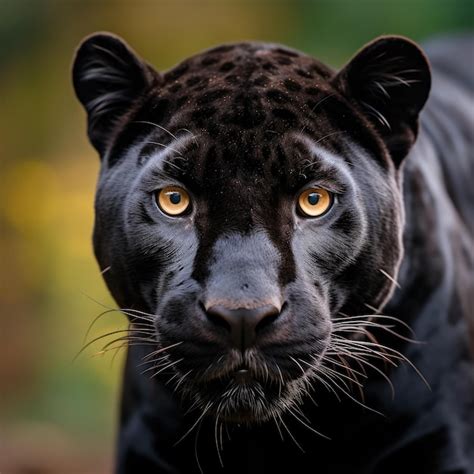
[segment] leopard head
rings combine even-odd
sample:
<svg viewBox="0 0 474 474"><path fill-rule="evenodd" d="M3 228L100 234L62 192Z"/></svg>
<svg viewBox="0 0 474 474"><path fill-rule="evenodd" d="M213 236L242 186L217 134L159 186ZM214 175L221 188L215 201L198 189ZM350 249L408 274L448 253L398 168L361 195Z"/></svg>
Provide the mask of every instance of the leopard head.
<svg viewBox="0 0 474 474"><path fill-rule="evenodd" d="M402 254L403 209L400 182L402 162L416 138L418 115L427 98L430 86L430 72L425 56L412 41L399 37L382 37L364 47L338 73L310 56L279 45L252 42L224 45L193 56L165 73L157 72L116 36L100 32L85 39L77 51L72 72L76 94L87 111L88 136L102 159L97 191L94 249L108 287L121 308L127 308L133 327L153 340L159 377L175 380L176 393L224 419L248 423L267 420L299 401L333 351L334 321L380 310L391 296Z"/></svg>

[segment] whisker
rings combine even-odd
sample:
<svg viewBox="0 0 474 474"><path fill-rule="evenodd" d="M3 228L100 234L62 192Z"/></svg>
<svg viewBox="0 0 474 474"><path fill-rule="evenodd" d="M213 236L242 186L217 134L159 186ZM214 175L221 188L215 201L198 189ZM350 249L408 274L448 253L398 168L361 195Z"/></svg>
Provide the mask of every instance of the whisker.
<svg viewBox="0 0 474 474"><path fill-rule="evenodd" d="M366 409L370 411L385 417L382 413L368 406L362 402L353 397L352 395L345 390L334 381L334 379L330 379L331 382L343 393L349 398L357 404ZM326 374L321 374L324 375L329 376Z"/></svg>
<svg viewBox="0 0 474 474"><path fill-rule="evenodd" d="M179 363L184 360L184 358L180 358L182 359L179 359L166 365L151 376L150 378L154 378L155 377L165 370Z"/></svg>
<svg viewBox="0 0 474 474"><path fill-rule="evenodd" d="M384 270L383 269L379 269L380 272L388 279L398 288L401 289L401 285L396 281L394 277L393 277Z"/></svg>
<svg viewBox="0 0 474 474"><path fill-rule="evenodd" d="M345 355L348 357L352 358L358 362L360 364L364 364L376 371L376 372L382 376L389 385L391 392L392 401L395 397L395 389L393 384L388 376L380 369L362 357L360 358L350 352L346 352Z"/></svg>
<svg viewBox="0 0 474 474"><path fill-rule="evenodd" d="M182 376L179 380L175 386L173 390L173 392L176 392L178 388L185 379L193 370L191 369Z"/></svg>
<svg viewBox="0 0 474 474"><path fill-rule="evenodd" d="M359 332L364 331L364 327L369 327L383 330L392 335L404 341L416 344L424 344L424 342L406 337L398 333L392 329L394 325L388 326L367 321L368 322L362 322L358 325L345 325L341 323L334 323L334 332Z"/></svg>
<svg viewBox="0 0 474 474"><path fill-rule="evenodd" d="M169 378L165 383L165 385L166 385L170 384L173 380L174 379L180 375L179 372L177 372Z"/></svg>
<svg viewBox="0 0 474 474"><path fill-rule="evenodd" d="M331 371L327 369L329 368L324 366L320 366L318 372L323 375L325 375L334 382L335 380L339 380L349 392L351 390L346 381L342 378L341 378L339 373L334 373L334 371L331 372Z"/></svg>
<svg viewBox="0 0 474 474"><path fill-rule="evenodd" d="M154 365L145 369L141 372L142 375L148 372L153 371L162 367L170 362L168 354L165 354L165 355L153 361Z"/></svg>
<svg viewBox="0 0 474 474"><path fill-rule="evenodd" d="M130 123L145 124L151 125L162 130L167 133L176 140L178 140L178 138L174 134L164 127L160 125L153 122L147 121L134 121Z"/></svg>
<svg viewBox="0 0 474 474"><path fill-rule="evenodd" d="M292 356L288 357L298 366L301 371L304 377L306 374L306 372L296 359L295 360Z"/></svg>
<svg viewBox="0 0 474 474"><path fill-rule="evenodd" d="M338 366L344 369L348 375L351 374L354 379L359 380L357 375L360 375L363 379L367 379L367 374L359 371L350 366L346 359L345 359L340 355L337 356L341 363L338 362L331 358L324 355L322 362L327 361L331 364L336 366L336 371ZM364 400L364 394L362 384L358 388L361 399Z"/></svg>
<svg viewBox="0 0 474 474"><path fill-rule="evenodd" d="M322 360L328 360L330 363L345 369L352 371L351 372L361 376L366 379L367 378L367 374L365 374L351 367L347 363L345 360L346 364L338 362L331 358L325 355ZM340 360L344 360L341 356Z"/></svg>
<svg viewBox="0 0 474 474"><path fill-rule="evenodd" d="M208 403L194 424L187 430L183 436L179 438L177 442L174 443L173 447L175 447L187 437L193 430L198 424L201 420L206 414L212 406L212 402L208 402Z"/></svg>
<svg viewBox="0 0 474 474"><path fill-rule="evenodd" d="M100 306L108 310L123 312L124 311L136 313L149 316L150 317L155 319L156 315L138 310L130 308L113 308L109 306L102 303L96 299L89 295L81 291L81 294Z"/></svg>
<svg viewBox="0 0 474 474"><path fill-rule="evenodd" d="M284 438L277 420L275 413L272 413L272 418L274 421L277 428L277 430L279 434L281 441L284 442Z"/></svg>
<svg viewBox="0 0 474 474"><path fill-rule="evenodd" d="M179 342L160 348L159 349L148 354L142 358L145 361L140 363L139 362L138 366L145 365L143 364L149 363L154 361L152 360L147 360L167 350L177 346L183 343L185 341L179 341Z"/></svg>
<svg viewBox="0 0 474 474"><path fill-rule="evenodd" d="M362 319L366 321L367 319L362 318L384 319L391 320L400 324L406 328L414 337L415 335L413 329L406 323L398 318L392 316L377 314L371 314L369 315L364 315L350 316L346 315L342 318L333 318L332 321L337 322L337 321L352 320ZM373 306L368 309L375 309ZM338 314L343 314L342 312ZM364 305L368 306L367 304Z"/></svg>
<svg viewBox="0 0 474 474"><path fill-rule="evenodd" d="M103 275L109 271L110 271L111 267L110 265L104 268L104 269L100 271L100 274Z"/></svg>
<svg viewBox="0 0 474 474"><path fill-rule="evenodd" d="M179 156L184 158L180 151L168 145L163 144L159 142L149 141L148 141L144 143L147 144L152 144L163 147L163 148L168 149L174 152Z"/></svg>
<svg viewBox="0 0 474 474"><path fill-rule="evenodd" d="M118 338L111 342L114 343L124 341L128 341L121 345L100 350L91 355L91 357L95 357L102 356L108 352L119 349L136 346L140 346L140 347L148 345L153 345L153 344L145 342L131 342L126 339L122 338Z"/></svg>
<svg viewBox="0 0 474 474"><path fill-rule="evenodd" d="M328 440L331 440L331 438L319 432L312 427L296 415L293 410L289 407L287 409L290 414L299 422L305 427L314 433Z"/></svg>
<svg viewBox="0 0 474 474"><path fill-rule="evenodd" d="M312 375L312 376L323 385L326 389L327 390L335 396L339 403L340 402L342 401L338 394L337 393L330 384L328 384L326 380L319 376L319 372Z"/></svg>
<svg viewBox="0 0 474 474"><path fill-rule="evenodd" d="M331 368L327 366L323 366L325 370L331 373L335 374L335 376L340 377L341 377L350 381L351 382L355 383L357 386L362 387L364 386L357 380L347 375L341 373L336 370L332 369Z"/></svg>
<svg viewBox="0 0 474 474"><path fill-rule="evenodd" d="M140 345L152 345L156 346L156 341L147 338L143 338L136 336L126 335L119 338L117 338L112 341L108 342L102 347L102 351L105 351L112 345L116 342L121 341L125 341L129 343L134 342L140 343Z"/></svg>
<svg viewBox="0 0 474 474"><path fill-rule="evenodd" d="M328 94L321 99L311 108L310 113L313 113L318 107L319 106L327 100L335 96L335 93L331 93L333 94ZM310 120L308 119L299 133L302 134L310 122Z"/></svg>
<svg viewBox="0 0 474 474"><path fill-rule="evenodd" d="M303 453L305 453L305 451L297 441L289 429L284 422L281 416L282 415L277 415L282 425L285 429L295 444L301 451Z"/></svg>
<svg viewBox="0 0 474 474"><path fill-rule="evenodd" d="M118 330L112 331L97 337L93 339L83 346L73 359L73 362L77 359L82 352L95 342L99 341L99 340L109 336L112 335L126 332L127 333L131 330L129 329L125 329L123 330Z"/></svg>
<svg viewBox="0 0 474 474"><path fill-rule="evenodd" d="M204 474L204 472L200 463L198 453L198 440L202 424L202 420L201 420L198 426L195 439L194 446L194 452L195 458L200 474Z"/></svg>
<svg viewBox="0 0 474 474"><path fill-rule="evenodd" d="M219 408L218 408L215 420L214 427L214 433L215 443L219 461L221 467L224 468L224 464L222 459L221 452L219 448L218 436L218 432L219 412Z"/></svg>
<svg viewBox="0 0 474 474"><path fill-rule="evenodd" d="M111 360L110 367L112 367L115 360L117 356L122 348L127 347L128 344L124 343L121 344L121 345L116 348Z"/></svg>
<svg viewBox="0 0 474 474"><path fill-rule="evenodd" d="M338 335L333 335L333 339L336 345L342 345L349 348L355 348L359 351L375 354L389 363L395 366L397 365L390 359L393 358L396 360L407 360L405 356L397 351L386 346L367 341L361 341L351 340L337 336Z"/></svg>

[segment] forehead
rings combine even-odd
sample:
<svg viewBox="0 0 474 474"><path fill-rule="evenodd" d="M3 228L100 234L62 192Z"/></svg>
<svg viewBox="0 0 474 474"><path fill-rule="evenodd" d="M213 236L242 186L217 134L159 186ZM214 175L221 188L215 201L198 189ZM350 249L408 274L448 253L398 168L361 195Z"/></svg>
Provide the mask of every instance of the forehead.
<svg viewBox="0 0 474 474"><path fill-rule="evenodd" d="M317 107L317 101L332 91L327 79L332 75L328 68L310 57L298 52L278 46L258 43L242 43L233 45L227 45L204 52L183 62L164 76L164 86L157 93L182 121L189 124L196 130L203 129L213 137L258 130L264 133L281 132L287 129L308 126L308 114Z"/></svg>

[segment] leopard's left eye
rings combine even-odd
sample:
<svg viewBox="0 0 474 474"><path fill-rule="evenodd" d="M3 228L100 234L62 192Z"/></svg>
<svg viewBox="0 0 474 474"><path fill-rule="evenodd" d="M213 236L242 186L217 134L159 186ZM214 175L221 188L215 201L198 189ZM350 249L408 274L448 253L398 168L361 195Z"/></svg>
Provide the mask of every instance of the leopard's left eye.
<svg viewBox="0 0 474 474"><path fill-rule="evenodd" d="M191 203L190 197L187 191L180 187L174 186L168 186L156 192L155 197L157 203L160 209L166 214L170 216L177 217L184 214L190 209Z"/></svg>
<svg viewBox="0 0 474 474"><path fill-rule="evenodd" d="M312 188L309 188L305 190L299 195L297 204L299 212L305 217L320 217L329 211L333 203L333 194L323 188L316 187Z"/></svg>

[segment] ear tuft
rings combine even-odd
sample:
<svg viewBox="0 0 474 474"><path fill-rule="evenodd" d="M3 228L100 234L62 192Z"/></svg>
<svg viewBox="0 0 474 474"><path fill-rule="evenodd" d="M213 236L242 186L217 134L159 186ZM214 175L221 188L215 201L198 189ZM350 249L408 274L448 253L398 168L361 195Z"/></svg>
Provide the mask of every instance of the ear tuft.
<svg viewBox="0 0 474 474"><path fill-rule="evenodd" d="M105 152L110 136L120 119L130 109L133 104L151 84L156 73L133 52L125 42L118 37L109 33L96 33L83 40L76 53L73 64L73 82L76 95L87 111L88 119L88 134L91 142L101 155Z"/></svg>
<svg viewBox="0 0 474 474"><path fill-rule="evenodd" d="M427 58L418 46L409 39L397 36L387 36L375 40L362 48L344 68L334 78L333 83L342 93L364 113L381 135L397 166L407 154L416 139L418 125L418 116L428 97L431 83L430 67Z"/></svg>

